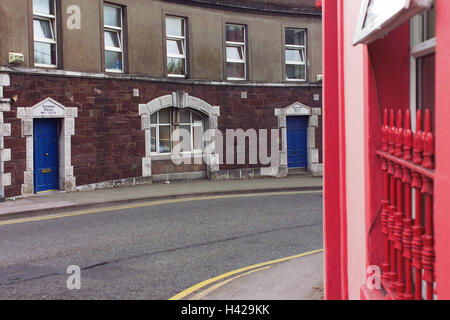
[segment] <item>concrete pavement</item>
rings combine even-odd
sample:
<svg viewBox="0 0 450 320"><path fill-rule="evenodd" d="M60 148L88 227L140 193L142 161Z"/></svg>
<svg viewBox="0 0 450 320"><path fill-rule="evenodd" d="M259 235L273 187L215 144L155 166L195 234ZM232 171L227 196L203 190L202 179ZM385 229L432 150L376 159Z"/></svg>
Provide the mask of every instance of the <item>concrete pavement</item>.
<svg viewBox="0 0 450 320"><path fill-rule="evenodd" d="M184 291L171 299L175 300L181 299L186 300L323 300L324 295L323 288L323 250L317 250L298 255L236 270L203 282Z"/></svg>
<svg viewBox="0 0 450 320"><path fill-rule="evenodd" d="M284 178L262 178L243 180L225 180L215 181L205 180L179 181L168 183L155 183L151 185L143 185L77 192L55 192L23 198L9 199L5 202L0 204L0 220L46 214L51 214L70 211L141 202L189 197L232 194L267 192L282 191L317 190L322 189L322 178L307 176L295 176Z"/></svg>
<svg viewBox="0 0 450 320"><path fill-rule="evenodd" d="M202 300L323 300L323 253L317 253L315 254L302 257L270 266L264 267L241 277L233 280L216 289L197 297Z"/></svg>

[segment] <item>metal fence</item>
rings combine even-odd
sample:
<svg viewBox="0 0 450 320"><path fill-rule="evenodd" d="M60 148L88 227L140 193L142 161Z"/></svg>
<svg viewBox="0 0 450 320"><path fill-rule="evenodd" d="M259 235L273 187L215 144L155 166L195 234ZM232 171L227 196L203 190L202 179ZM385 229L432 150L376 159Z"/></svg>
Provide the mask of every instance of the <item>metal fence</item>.
<svg viewBox="0 0 450 320"><path fill-rule="evenodd" d="M434 137L431 126L431 110L418 110L416 117L416 129L414 133L411 128L411 114L409 110L384 110L384 125L382 129L382 150L376 152L382 161L382 169L384 177L384 198L382 202L382 231L385 236L385 260L383 265L382 282L388 299L431 300L436 298L435 285L434 265L435 259L433 229L433 192L434 170Z"/></svg>

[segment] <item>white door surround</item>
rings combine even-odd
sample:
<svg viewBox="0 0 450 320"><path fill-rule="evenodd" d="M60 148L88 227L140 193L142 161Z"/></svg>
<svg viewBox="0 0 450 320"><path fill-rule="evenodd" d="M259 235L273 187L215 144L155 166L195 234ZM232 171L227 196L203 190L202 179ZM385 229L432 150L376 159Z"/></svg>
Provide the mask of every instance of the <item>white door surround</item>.
<svg viewBox="0 0 450 320"><path fill-rule="evenodd" d="M22 129L22 137L26 137L26 170L24 173L24 183L22 186L22 195L32 195L34 191L34 129L33 120L43 118L52 118L61 119L61 130L59 138L59 181L60 189L66 191L74 191L76 186L76 181L73 172L73 167L71 164L71 137L75 132L75 119L78 115L78 108L69 108L50 98L48 98L31 107L23 108L17 108L17 117L21 119Z"/></svg>
<svg viewBox="0 0 450 320"><path fill-rule="evenodd" d="M281 109L275 109L275 115L278 119L278 126L281 131L282 137L282 147L280 153L280 164L279 168L275 168L272 172L278 172L276 176L287 176L288 172L287 147L287 116L307 116L309 117L307 133L307 152L308 170L314 175L320 176L323 172L323 164L319 164L319 149L316 148L316 130L319 126L319 117L321 114L321 108L312 108L299 102L297 102Z"/></svg>

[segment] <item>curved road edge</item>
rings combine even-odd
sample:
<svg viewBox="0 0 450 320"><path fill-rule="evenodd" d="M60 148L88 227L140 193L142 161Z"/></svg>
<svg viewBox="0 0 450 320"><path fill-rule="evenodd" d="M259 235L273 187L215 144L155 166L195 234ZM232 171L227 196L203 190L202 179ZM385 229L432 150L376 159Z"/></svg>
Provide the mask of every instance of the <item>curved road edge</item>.
<svg viewBox="0 0 450 320"><path fill-rule="evenodd" d="M177 294L168 300L180 300L187 299L192 296L202 296L202 292L206 291L210 288L217 289L221 287L220 283L223 282L226 284L234 280L250 274L254 272L265 270L269 267L285 262L296 259L320 253L321 253L325 250L321 249L307 252L284 258L274 260L257 264L250 266L237 269L212 278L199 283Z"/></svg>

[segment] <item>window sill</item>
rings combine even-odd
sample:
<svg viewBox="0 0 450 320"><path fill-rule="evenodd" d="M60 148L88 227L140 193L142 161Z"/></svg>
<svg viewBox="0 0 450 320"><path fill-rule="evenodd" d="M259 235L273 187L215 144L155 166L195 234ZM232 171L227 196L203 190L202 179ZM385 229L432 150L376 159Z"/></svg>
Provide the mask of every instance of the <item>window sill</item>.
<svg viewBox="0 0 450 320"><path fill-rule="evenodd" d="M227 78L227 81L234 82L246 82L249 80L242 78Z"/></svg>
<svg viewBox="0 0 450 320"><path fill-rule="evenodd" d="M126 73L122 70L117 70L107 69L106 68L105 73L118 74L123 74Z"/></svg>
<svg viewBox="0 0 450 320"><path fill-rule="evenodd" d="M151 154L152 161L153 160L157 161L160 160L170 160L172 159L172 155L170 154L158 155L160 154Z"/></svg>
<svg viewBox="0 0 450 320"><path fill-rule="evenodd" d="M54 65L37 64L36 64L33 66L37 68L48 69L58 69L58 66Z"/></svg>
<svg viewBox="0 0 450 320"><path fill-rule="evenodd" d="M153 154L151 155L151 159L155 161L159 161L177 159L197 158L201 158L203 157L203 153L197 152L193 153L189 152L190 153L183 153L178 156L170 155L172 154L161 155Z"/></svg>
<svg viewBox="0 0 450 320"><path fill-rule="evenodd" d="M308 81L305 79L286 79L286 83L287 82L293 83L291 82L304 83Z"/></svg>
<svg viewBox="0 0 450 320"><path fill-rule="evenodd" d="M168 74L167 77L170 78L186 79L187 79L187 76L185 75L172 75Z"/></svg>

